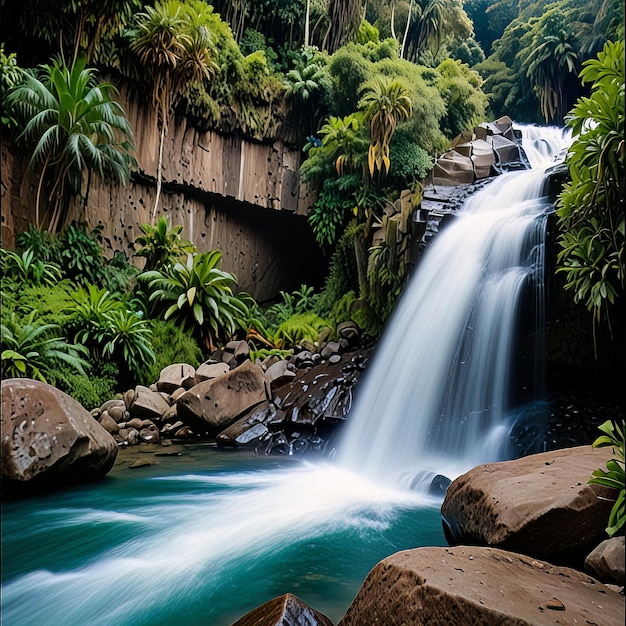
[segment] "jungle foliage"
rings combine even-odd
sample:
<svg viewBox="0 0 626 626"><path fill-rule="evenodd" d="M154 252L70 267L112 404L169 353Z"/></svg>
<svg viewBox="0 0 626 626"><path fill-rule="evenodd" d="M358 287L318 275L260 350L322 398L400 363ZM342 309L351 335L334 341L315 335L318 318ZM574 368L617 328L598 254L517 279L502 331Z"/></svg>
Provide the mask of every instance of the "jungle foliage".
<svg viewBox="0 0 626 626"><path fill-rule="evenodd" d="M611 324L611 312L618 298L623 298L626 279L624 196L625 192L625 160L626 152L624 142L625 97L624 42L607 42L597 58L586 61L581 72L581 81L591 85L591 95L580 99L565 119L575 138L566 159L572 181L566 184L558 200L557 213L559 219L560 237L559 269L566 277L565 289L572 292L575 301L583 303L592 314L596 323L602 321Z"/></svg>

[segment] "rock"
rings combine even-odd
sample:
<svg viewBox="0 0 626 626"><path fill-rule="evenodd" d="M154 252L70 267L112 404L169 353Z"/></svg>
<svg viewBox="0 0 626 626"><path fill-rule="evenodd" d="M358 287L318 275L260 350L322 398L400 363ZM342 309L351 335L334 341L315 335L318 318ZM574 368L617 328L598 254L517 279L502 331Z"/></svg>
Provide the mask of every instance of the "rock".
<svg viewBox="0 0 626 626"><path fill-rule="evenodd" d="M133 469L143 467L147 467L153 465L153 462L147 459L140 459L142 460L137 460L130 464L128 468Z"/></svg>
<svg viewBox="0 0 626 626"><path fill-rule="evenodd" d="M260 438L268 432L268 428L264 422L274 416L276 412L276 408L267 401L265 401L255 407L249 412L217 435L215 440L218 446L232 447L245 446L245 445L252 446L256 444Z"/></svg>
<svg viewBox="0 0 626 626"><path fill-rule="evenodd" d="M219 362L221 363L204 363L200 365L196 371L196 375L195 380L196 384L204 381L213 379L226 374L231 370L226 363Z"/></svg>
<svg viewBox="0 0 626 626"><path fill-rule="evenodd" d="M177 404L173 404L173 405L169 407L167 411L163 414L162 418L162 422L172 421L177 419Z"/></svg>
<svg viewBox="0 0 626 626"><path fill-rule="evenodd" d="M339 343L331 341L332 342L328 342L320 352L321 356L327 359L333 355L339 353L340 347Z"/></svg>
<svg viewBox="0 0 626 626"><path fill-rule="evenodd" d="M117 422L123 421L126 411L125 403L121 400L121 404L115 405L108 408L107 411L111 418Z"/></svg>
<svg viewBox="0 0 626 626"><path fill-rule="evenodd" d="M100 424L105 430L111 434L115 434L119 431L119 427L117 422L111 417L108 411L103 411L100 416L99 420L98 420Z"/></svg>
<svg viewBox="0 0 626 626"><path fill-rule="evenodd" d="M185 425L176 430L174 434L174 438L179 439L190 439L195 437L195 434L189 426Z"/></svg>
<svg viewBox="0 0 626 626"><path fill-rule="evenodd" d="M225 353L231 354L235 360L237 364L242 363L249 358L249 353L250 351L248 343L244 340L237 341L232 341L227 343L225 347Z"/></svg>
<svg viewBox="0 0 626 626"><path fill-rule="evenodd" d="M181 396L177 402L178 414L181 419L189 418L197 422L201 421L212 430L217 431L222 430L233 422L245 411L266 399L265 384L265 376L261 367L248 360L223 376L200 383Z"/></svg>
<svg viewBox="0 0 626 626"><path fill-rule="evenodd" d="M129 428L141 429L142 428L144 424L144 420L137 417L131 419L126 423L126 427Z"/></svg>
<svg viewBox="0 0 626 626"><path fill-rule="evenodd" d="M358 325L353 320L347 320L337 325L337 334L339 339L343 339L347 341L349 345L354 346L359 342L361 335L361 331Z"/></svg>
<svg viewBox="0 0 626 626"><path fill-rule="evenodd" d="M117 421L117 418L115 417L117 409L121 408L122 413L126 409L126 405L124 400L120 399L112 399L105 402L100 408L101 412L108 411L111 416ZM113 414L110 410L114 410Z"/></svg>
<svg viewBox="0 0 626 626"><path fill-rule="evenodd" d="M515 460L481 465L453 481L447 491L441 510L447 539L451 544L466 543L494 546L542 558L582 567L582 561L591 548L602 540L612 503L604 498L615 497L607 488L586 484L594 469L605 466L611 455L610 449L602 448L594 450L590 445L532 455Z"/></svg>
<svg viewBox="0 0 626 626"><path fill-rule="evenodd" d="M135 390L133 389L128 389L124 394L124 402L127 410L131 407L135 397Z"/></svg>
<svg viewBox="0 0 626 626"><path fill-rule="evenodd" d="M142 442L156 444L160 443L160 434L158 428L152 423L148 425L143 427L139 432L139 437Z"/></svg>
<svg viewBox="0 0 626 626"><path fill-rule="evenodd" d="M296 377L293 364L286 360L280 360L269 366L265 372L266 379L269 384L271 389L275 390Z"/></svg>
<svg viewBox="0 0 626 626"><path fill-rule="evenodd" d="M99 478L107 474L114 464L118 450L117 441L90 414L79 402L57 389L44 383L28 379L6 379L1 382L2 402L1 424L2 440L2 486L5 493L19 495L23 490L43 486L58 486L72 482Z"/></svg>
<svg viewBox="0 0 626 626"><path fill-rule="evenodd" d="M331 620L324 615L313 609L293 594L288 593L271 600L254 609L235 622L232 626L333 626Z"/></svg>
<svg viewBox="0 0 626 626"><path fill-rule="evenodd" d="M620 536L604 540L591 552L585 560L584 565L585 570L589 572L603 582L608 583L616 583L624 587L625 581L625 541L624 536Z"/></svg>
<svg viewBox="0 0 626 626"><path fill-rule="evenodd" d="M171 393L170 397L172 402L172 406L174 406L174 404L178 399L181 395L182 395L187 391L185 388L181 387Z"/></svg>
<svg viewBox="0 0 626 626"><path fill-rule="evenodd" d="M184 422L178 420L171 424L165 424L161 430L161 435L168 436L174 433L179 429L184 426Z"/></svg>
<svg viewBox="0 0 626 626"><path fill-rule="evenodd" d="M137 385L135 389L134 400L129 408L130 414L134 417L153 419L160 419L163 414L169 409L169 405L159 393L143 386Z"/></svg>
<svg viewBox="0 0 626 626"><path fill-rule="evenodd" d="M126 442L127 440L128 445L135 445L139 443L139 431L135 428L131 428L133 427L127 429Z"/></svg>
<svg viewBox="0 0 626 626"><path fill-rule="evenodd" d="M584 624L611 626L624 623L624 597L581 572L494 548L461 546L453 548L421 548L399 552L378 563L369 574L338 626L370 626L375 623L386 626L455 625L479 624L483 626L502 625L530 626Z"/></svg>

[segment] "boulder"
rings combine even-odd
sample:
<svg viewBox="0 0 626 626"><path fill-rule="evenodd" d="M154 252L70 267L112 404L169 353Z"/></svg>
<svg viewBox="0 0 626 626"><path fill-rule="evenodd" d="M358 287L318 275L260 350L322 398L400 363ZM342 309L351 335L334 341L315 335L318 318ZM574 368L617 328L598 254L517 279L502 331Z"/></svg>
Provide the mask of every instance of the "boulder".
<svg viewBox="0 0 626 626"><path fill-rule="evenodd" d="M168 366L162 369L159 376L159 380L155 383L158 391L171 393L180 387L184 386L184 382L190 379L194 381L195 375L195 368L189 364L181 363L177 363Z"/></svg>
<svg viewBox="0 0 626 626"><path fill-rule="evenodd" d="M258 442L259 438L266 434L268 431L265 421L274 417L277 411L275 406L267 401L265 401L255 407L249 412L217 435L215 440L217 445L226 447L253 446Z"/></svg>
<svg viewBox="0 0 626 626"><path fill-rule="evenodd" d="M196 371L196 375L195 380L196 384L204 381L213 379L226 374L230 371L230 367L226 363L220 362L213 363L204 363L200 365Z"/></svg>
<svg viewBox="0 0 626 626"><path fill-rule="evenodd" d="M254 609L235 622L232 626L333 626L331 620L324 615L313 609L293 594L288 593L271 600Z"/></svg>
<svg viewBox="0 0 626 626"><path fill-rule="evenodd" d="M272 390L275 390L286 383L291 381L296 377L295 368L293 364L286 360L279 360L268 367L265 374L266 379Z"/></svg>
<svg viewBox="0 0 626 626"><path fill-rule="evenodd" d="M100 416L98 420L101 426L111 434L115 434L119 431L119 427L117 422L112 418L108 411L103 411Z"/></svg>
<svg viewBox="0 0 626 626"><path fill-rule="evenodd" d="M141 418L154 419L159 420L164 413L168 410L170 405L159 393L151 390L145 386L137 385L134 391L132 403L129 408L130 416Z"/></svg>
<svg viewBox="0 0 626 626"><path fill-rule="evenodd" d="M598 626L613 626L624 623L624 599L622 595L585 574L570 568L560 567L522 555L494 548L461 546L453 548L429 547L399 552L383 560L370 573L338 626L369 626L379 624L386 626L455 625L478 624L482 626L510 625L523 626L590 624Z"/></svg>
<svg viewBox="0 0 626 626"><path fill-rule="evenodd" d="M585 561L584 566L585 570L589 572L603 582L608 583L613 583L624 586L625 582L625 540L624 536L607 539L599 544L588 556Z"/></svg>
<svg viewBox="0 0 626 626"><path fill-rule="evenodd" d="M38 486L58 486L72 482L99 478L107 474L115 462L118 450L117 441L91 415L81 404L66 394L48 384L28 379L8 379L1 382L2 400L1 427L2 437L2 486L7 494Z"/></svg>
<svg viewBox="0 0 626 626"><path fill-rule="evenodd" d="M600 486L587 484L593 470L605 466L611 455L611 449L584 446L532 455L515 460L480 465L453 481L447 491L441 510L447 539L452 544L467 543L494 546L554 561L581 566L585 555L605 537L605 529L615 492Z"/></svg>
<svg viewBox="0 0 626 626"><path fill-rule="evenodd" d="M178 410L178 416L182 419L188 418L196 422L201 421L212 430L216 432L225 428L238 418L243 412L266 400L265 381L265 375L261 367L248 360L242 364L221 377L199 383L180 397L177 402Z"/></svg>
<svg viewBox="0 0 626 626"><path fill-rule="evenodd" d="M450 150L440 157L435 163L433 170L433 182L435 186L453 186L473 183L475 178L474 171L474 166L471 158L460 153L455 150Z"/></svg>

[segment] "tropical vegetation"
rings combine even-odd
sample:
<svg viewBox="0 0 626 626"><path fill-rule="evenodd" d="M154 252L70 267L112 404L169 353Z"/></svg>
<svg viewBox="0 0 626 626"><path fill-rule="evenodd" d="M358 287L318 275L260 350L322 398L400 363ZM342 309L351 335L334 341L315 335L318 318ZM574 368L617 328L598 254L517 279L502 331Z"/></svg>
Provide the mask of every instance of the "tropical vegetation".
<svg viewBox="0 0 626 626"><path fill-rule="evenodd" d="M74 0L34 0L28 3L4 3L0 37L2 122L4 135L26 154L37 183L34 224L16 236L16 250L2 250L4 334L13 347L2 358L12 373L37 373L92 401L85 382L88 371L96 389L108 394L122 380L151 382L163 354L195 362L231 338L248 337L258 353L290 349L296 342L311 341L349 316L372 334L380 332L407 277L412 219L434 160L456 136L487 119L507 114L518 122L568 124L576 138L567 159L571 179L558 200L559 271L568 293L591 312L596 324L612 325L624 288L624 5L614 0L534 0L494 2L450 0L236 0ZM330 263L323 289L315 295L308 286L263 307L237 288L236 275L221 269L221 251L198 249L168 216L169 190L162 169L166 139L176 115L186 115L198 129L240 134L251 140L269 142L286 134L304 154L299 177L316 192L307 221ZM120 249L108 260L103 253L102 226L83 223L93 175L115 185L154 180L154 200L127 257ZM155 110L155 172L136 170L133 131L118 98L150 101ZM75 357L71 363L53 356L60 345Z"/></svg>

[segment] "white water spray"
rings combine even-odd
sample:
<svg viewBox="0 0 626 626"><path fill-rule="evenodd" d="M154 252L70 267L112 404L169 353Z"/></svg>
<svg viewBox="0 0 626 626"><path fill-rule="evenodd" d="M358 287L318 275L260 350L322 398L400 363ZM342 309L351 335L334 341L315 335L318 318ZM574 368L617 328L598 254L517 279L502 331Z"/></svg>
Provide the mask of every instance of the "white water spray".
<svg viewBox="0 0 626 626"><path fill-rule="evenodd" d="M424 472L441 473L453 478L478 463L500 459L506 455L508 397L510 392L511 367L520 295L542 268L545 220L552 203L544 196L545 168L568 143L561 130L527 127L522 130L527 157L535 169L504 174L470 197L453 223L440 233L424 256L409 283L379 345L354 406L340 450L339 462L381 483L411 486Z"/></svg>

